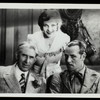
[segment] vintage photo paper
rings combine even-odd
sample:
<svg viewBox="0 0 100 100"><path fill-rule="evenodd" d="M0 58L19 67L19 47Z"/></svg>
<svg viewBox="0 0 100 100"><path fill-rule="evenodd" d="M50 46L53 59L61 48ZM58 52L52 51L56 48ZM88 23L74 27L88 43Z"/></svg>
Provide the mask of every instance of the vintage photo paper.
<svg viewBox="0 0 100 100"><path fill-rule="evenodd" d="M4 66L13 65L16 61L16 57L15 52L16 54L17 47L22 41L26 41L27 39L27 35L32 34L41 30L38 24L38 19L41 13L46 10L49 9L56 10L60 13L62 21L62 25L61 30L64 34L68 34L69 35L71 40L78 39L85 41L88 45L91 50L92 47L92 50L87 53L87 56L85 60L85 65L86 63L87 67L100 73L100 4L59 4L45 3L47 4L39 3L0 3L0 67ZM90 90L92 91L86 94L84 93L75 93L77 94L71 93L58 93L54 94L50 93L27 93L23 94L19 93L0 93L0 97L57 97L61 98L70 97L89 97L98 98L100 97L99 93L91 93L94 91ZM80 27L84 29L81 31L85 31L85 35L83 34L79 34L77 30L78 27ZM62 58L61 68L64 70L66 69L64 58ZM58 46L60 42L57 42L55 48L56 48L57 44ZM70 20L69 22L68 24L68 20ZM59 39L62 41L64 40ZM88 42L86 41L87 39L88 41ZM75 26L78 25L79 25L79 26ZM51 70L50 68L49 71Z"/></svg>

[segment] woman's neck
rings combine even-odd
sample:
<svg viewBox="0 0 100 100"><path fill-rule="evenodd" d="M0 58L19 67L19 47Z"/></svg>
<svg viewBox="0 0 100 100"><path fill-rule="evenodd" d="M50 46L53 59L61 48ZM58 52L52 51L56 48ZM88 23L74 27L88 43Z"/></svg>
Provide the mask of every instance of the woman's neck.
<svg viewBox="0 0 100 100"><path fill-rule="evenodd" d="M50 49L54 40L54 38L45 38L45 44L48 50L49 49Z"/></svg>

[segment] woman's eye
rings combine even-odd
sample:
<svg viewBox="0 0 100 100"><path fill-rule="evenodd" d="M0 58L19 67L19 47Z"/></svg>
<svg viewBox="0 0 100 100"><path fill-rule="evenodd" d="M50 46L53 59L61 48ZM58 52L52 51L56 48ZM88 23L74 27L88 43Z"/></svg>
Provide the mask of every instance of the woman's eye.
<svg viewBox="0 0 100 100"><path fill-rule="evenodd" d="M42 26L46 27L49 25L45 24Z"/></svg>
<svg viewBox="0 0 100 100"><path fill-rule="evenodd" d="M57 25L52 25L52 27L53 27Z"/></svg>

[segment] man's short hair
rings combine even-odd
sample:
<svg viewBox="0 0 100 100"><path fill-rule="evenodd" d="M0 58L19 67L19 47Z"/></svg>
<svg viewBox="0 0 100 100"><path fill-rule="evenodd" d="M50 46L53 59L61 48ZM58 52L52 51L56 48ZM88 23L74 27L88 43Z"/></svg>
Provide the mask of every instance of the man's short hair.
<svg viewBox="0 0 100 100"><path fill-rule="evenodd" d="M69 42L67 46L69 47L74 46L79 46L80 51L79 52L80 54L84 54L82 53L86 52L86 44L82 41L78 40L74 40L70 42Z"/></svg>
<svg viewBox="0 0 100 100"><path fill-rule="evenodd" d="M43 25L44 21L47 21L51 19L52 18L56 20L57 22L57 23L61 24L62 22L61 17L59 11L52 9L47 9L43 11L40 15L38 20L38 24L40 27L42 31L43 29Z"/></svg>
<svg viewBox="0 0 100 100"><path fill-rule="evenodd" d="M30 42L26 41L24 41L22 42L18 45L17 52L17 54L19 54L23 48L28 48L33 49L37 56L37 50L35 46Z"/></svg>

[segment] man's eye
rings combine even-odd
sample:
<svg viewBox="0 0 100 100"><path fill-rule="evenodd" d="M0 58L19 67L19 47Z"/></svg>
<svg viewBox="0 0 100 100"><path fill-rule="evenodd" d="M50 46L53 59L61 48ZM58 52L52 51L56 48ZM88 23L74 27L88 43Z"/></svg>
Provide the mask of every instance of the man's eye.
<svg viewBox="0 0 100 100"><path fill-rule="evenodd" d="M72 55L71 54L71 58L75 59L74 58L77 56Z"/></svg>
<svg viewBox="0 0 100 100"><path fill-rule="evenodd" d="M21 55L25 57L27 55L23 54Z"/></svg>
<svg viewBox="0 0 100 100"><path fill-rule="evenodd" d="M33 55L32 57L31 55L30 59L34 59Z"/></svg>
<svg viewBox="0 0 100 100"><path fill-rule="evenodd" d="M68 55L66 54L65 53L65 58L68 59Z"/></svg>

